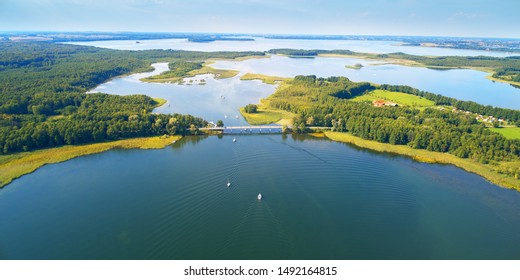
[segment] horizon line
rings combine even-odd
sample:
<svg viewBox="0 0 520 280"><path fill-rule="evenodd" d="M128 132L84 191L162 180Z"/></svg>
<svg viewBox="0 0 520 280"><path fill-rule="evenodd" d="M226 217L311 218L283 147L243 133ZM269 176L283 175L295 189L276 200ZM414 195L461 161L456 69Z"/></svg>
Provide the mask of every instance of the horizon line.
<svg viewBox="0 0 520 280"><path fill-rule="evenodd" d="M244 36L248 35L255 36L284 36L329 37L351 36L368 37L420 37L427 38L431 37L442 38L456 38L479 39L511 39L520 40L520 37L495 37L476 35L477 36L465 35L405 35L401 34L399 35L395 34L391 35L379 34L314 34L292 33L268 33L264 32L260 33L255 32L251 33L237 32L212 32L190 31L134 31L122 30L106 31L84 30L69 31L59 30L31 30L28 29L24 30L0 30L0 34L5 35L12 33L31 33L35 32L48 33L95 33L100 34L104 33L119 34L130 33L151 34L190 34L213 35L239 35Z"/></svg>

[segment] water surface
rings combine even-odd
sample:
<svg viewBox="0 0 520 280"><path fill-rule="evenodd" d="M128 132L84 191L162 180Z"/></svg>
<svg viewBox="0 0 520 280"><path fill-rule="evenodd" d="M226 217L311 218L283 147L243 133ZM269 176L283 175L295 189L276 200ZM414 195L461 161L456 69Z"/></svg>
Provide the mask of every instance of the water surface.
<svg viewBox="0 0 520 280"><path fill-rule="evenodd" d="M154 72L136 74L125 77L116 78L95 88L90 92L101 92L120 95L143 94L153 97L158 97L168 100L166 104L154 110L155 113L178 113L194 115L216 123L219 120L223 120L226 126L248 125L238 110L248 104L256 104L273 93L277 86L265 84L258 80L250 81L240 81L239 76L226 79L214 79L212 75L199 75L194 78L185 79L186 84L156 83L146 83L139 80L144 77L155 75L168 69L167 63L156 63Z"/></svg>
<svg viewBox="0 0 520 280"><path fill-rule="evenodd" d="M173 49L178 50L203 51L267 51L271 49L282 48L302 49L349 50L357 52L374 53L389 53L400 52L417 55L450 56L476 56L480 55L502 57L513 55L506 52L498 52L456 49L429 47L407 46L401 46L402 42L394 41L360 40L315 40L293 39L266 39L262 37L254 37L255 41L217 41L200 43L196 42L191 42L186 39L170 39L140 40L138 45L135 40L114 40L79 42L71 42L71 44L84 45L107 48L125 50Z"/></svg>
<svg viewBox="0 0 520 280"><path fill-rule="evenodd" d="M235 144L232 136L200 138L188 137L163 150L119 150L78 158L62 163L45 166L33 173L17 180L0 190L0 258L5 259L516 259L520 258L520 193L496 187L480 177L451 166L418 163L403 157L369 152L343 144L312 138L271 136L240 136ZM264 199L257 201L257 193L262 193ZM229 178L232 187L225 187Z"/></svg>

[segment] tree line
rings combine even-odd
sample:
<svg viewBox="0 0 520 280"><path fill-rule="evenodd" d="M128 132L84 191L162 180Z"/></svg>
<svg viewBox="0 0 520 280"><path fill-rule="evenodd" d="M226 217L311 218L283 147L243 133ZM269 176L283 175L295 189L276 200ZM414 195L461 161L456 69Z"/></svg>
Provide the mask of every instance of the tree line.
<svg viewBox="0 0 520 280"><path fill-rule="evenodd" d="M199 128L208 125L205 120L188 115L172 114L149 114L155 105L155 101L149 97L142 95L120 96L96 93L87 95L73 114L49 119L42 118L28 119L19 118L20 115L2 115L6 123L0 127L0 153L4 154L65 145L81 144L128 138L170 134L196 134Z"/></svg>

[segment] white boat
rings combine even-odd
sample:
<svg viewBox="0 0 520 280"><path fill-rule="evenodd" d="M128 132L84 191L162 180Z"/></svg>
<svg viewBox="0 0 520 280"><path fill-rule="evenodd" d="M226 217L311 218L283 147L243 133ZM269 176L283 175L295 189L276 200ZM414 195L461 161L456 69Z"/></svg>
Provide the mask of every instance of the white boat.
<svg viewBox="0 0 520 280"><path fill-rule="evenodd" d="M260 200L262 199L262 196L260 192L257 197L259 201Z"/></svg>
<svg viewBox="0 0 520 280"><path fill-rule="evenodd" d="M227 187L230 187L231 185L230 181L228 179Z"/></svg>
<svg viewBox="0 0 520 280"><path fill-rule="evenodd" d="M227 115L225 115L224 118L227 119Z"/></svg>
<svg viewBox="0 0 520 280"><path fill-rule="evenodd" d="M238 117L240 116L236 115L236 119L240 118Z"/></svg>
<svg viewBox="0 0 520 280"><path fill-rule="evenodd" d="M236 138L233 138L233 142L236 142Z"/></svg>

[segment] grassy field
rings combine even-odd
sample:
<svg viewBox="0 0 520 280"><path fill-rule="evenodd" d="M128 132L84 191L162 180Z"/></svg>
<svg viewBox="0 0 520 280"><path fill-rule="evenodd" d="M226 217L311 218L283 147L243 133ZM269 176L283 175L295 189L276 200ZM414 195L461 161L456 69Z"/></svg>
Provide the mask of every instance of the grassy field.
<svg viewBox="0 0 520 280"><path fill-rule="evenodd" d="M383 90L375 90L364 95L358 96L350 100L358 102L370 101L381 99L399 104L400 106L423 107L428 107L436 105L434 102L414 95L398 92L394 92Z"/></svg>
<svg viewBox="0 0 520 280"><path fill-rule="evenodd" d="M292 125L292 120L296 114L286 111L273 109L269 109L269 100L264 99L258 106L258 112L251 114L245 112L243 108L240 109L240 112L244 117L249 124L254 125L259 125L266 124L277 123L281 125L288 125L288 126Z"/></svg>
<svg viewBox="0 0 520 280"><path fill-rule="evenodd" d="M167 101L167 100L160 98L154 97L156 98L151 98L156 102L155 106L156 108L161 106L165 104Z"/></svg>
<svg viewBox="0 0 520 280"><path fill-rule="evenodd" d="M239 78L242 80L260 80L265 83L268 84L275 84L282 81L286 81L291 79L292 78L288 78L273 76L271 76L260 74L247 73L241 77Z"/></svg>
<svg viewBox="0 0 520 280"><path fill-rule="evenodd" d="M258 109L258 113L246 113L244 109L240 107L240 112L244 117L249 124L254 125L258 125L275 123L280 120L282 119L282 113L280 112L273 111L262 109Z"/></svg>
<svg viewBox="0 0 520 280"><path fill-rule="evenodd" d="M233 70L218 69L208 66L211 64L215 62L206 62L208 63L204 63L204 65L202 68L195 70L189 72L187 77L192 77L196 75L207 74L214 74L216 79L223 79L230 78L235 76L240 72L236 70Z"/></svg>
<svg viewBox="0 0 520 280"><path fill-rule="evenodd" d="M491 130L495 132L497 132L503 135L505 138L510 139L520 139L520 127L504 127L500 128L488 128Z"/></svg>
<svg viewBox="0 0 520 280"><path fill-rule="evenodd" d="M250 114L245 112L241 107L240 112L244 117L249 124L254 125L259 125L275 123L281 124L285 124L290 125L292 121L293 115L289 112L276 110L266 109L258 109L257 113Z"/></svg>
<svg viewBox="0 0 520 280"><path fill-rule="evenodd" d="M367 140L352 135L348 133L334 132L324 132L329 139L340 142L350 143L360 147L382 152L398 154L408 156L419 162L449 164L451 164L470 172L477 174L483 177L493 183L503 187L515 189L520 191L520 180L513 177L502 174L497 171L500 167L513 168L520 168L520 162L502 162L498 164L500 166L486 165L478 163L469 159L463 159L450 154L416 149L410 147L405 145L394 145Z"/></svg>
<svg viewBox="0 0 520 280"><path fill-rule="evenodd" d="M55 163L61 162L81 156L103 152L112 149L158 149L163 148L174 141L179 140L182 136L162 136L158 137L136 138L110 142L73 146L67 146L56 148L46 149L28 152L0 156L0 188L8 184L13 180L26 174L28 174L45 165Z"/></svg>

